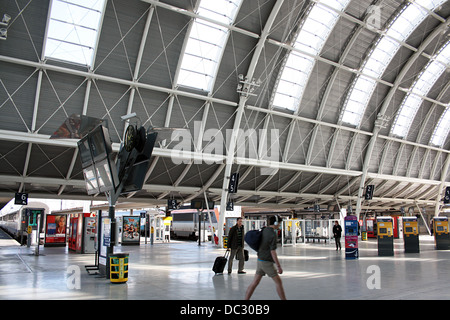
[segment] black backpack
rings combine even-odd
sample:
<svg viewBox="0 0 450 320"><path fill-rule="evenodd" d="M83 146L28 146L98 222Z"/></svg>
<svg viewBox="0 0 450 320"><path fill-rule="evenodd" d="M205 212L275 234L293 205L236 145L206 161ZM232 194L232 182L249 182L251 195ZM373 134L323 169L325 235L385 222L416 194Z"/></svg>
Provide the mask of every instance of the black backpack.
<svg viewBox="0 0 450 320"><path fill-rule="evenodd" d="M245 241L253 250L258 251L260 244L262 236L262 232L264 228L261 229L248 231L245 235L244 239Z"/></svg>

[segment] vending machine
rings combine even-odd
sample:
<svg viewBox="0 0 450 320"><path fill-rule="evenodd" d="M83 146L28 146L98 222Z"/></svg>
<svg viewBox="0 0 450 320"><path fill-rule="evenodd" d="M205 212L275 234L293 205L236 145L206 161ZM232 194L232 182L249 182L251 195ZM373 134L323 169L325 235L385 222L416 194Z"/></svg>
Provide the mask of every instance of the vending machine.
<svg viewBox="0 0 450 320"><path fill-rule="evenodd" d="M358 230L359 224L356 216L351 215L344 218L345 243L345 251L346 259L357 259L359 254L358 245Z"/></svg>
<svg viewBox="0 0 450 320"><path fill-rule="evenodd" d="M438 250L446 250L450 249L450 236L449 231L448 218L444 216L440 217L434 217L433 220L433 227L435 242L435 249Z"/></svg>
<svg viewBox="0 0 450 320"><path fill-rule="evenodd" d="M377 227L378 249L378 256L394 256L393 244L394 240L393 225L393 219L390 217L383 216L385 217L377 217Z"/></svg>
<svg viewBox="0 0 450 320"><path fill-rule="evenodd" d="M418 221L417 217L402 217L403 225L403 237L405 253L420 253L419 244L419 230Z"/></svg>
<svg viewBox="0 0 450 320"><path fill-rule="evenodd" d="M95 253L95 238L97 230L96 227L96 213L80 213L78 214L72 214L70 218L70 224L68 241L69 243L69 249L78 253Z"/></svg>
<svg viewBox="0 0 450 320"><path fill-rule="evenodd" d="M97 224L96 214L88 214L84 213L83 230L82 253L95 253L95 244L97 228L96 222Z"/></svg>

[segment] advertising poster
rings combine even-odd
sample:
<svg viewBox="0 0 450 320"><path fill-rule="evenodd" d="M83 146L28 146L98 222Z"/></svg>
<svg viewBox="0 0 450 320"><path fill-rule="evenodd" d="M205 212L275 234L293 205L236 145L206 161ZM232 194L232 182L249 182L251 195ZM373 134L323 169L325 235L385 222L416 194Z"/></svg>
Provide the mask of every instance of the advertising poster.
<svg viewBox="0 0 450 320"><path fill-rule="evenodd" d="M66 215L47 215L46 222L45 245L58 245L65 246L66 238Z"/></svg>
<svg viewBox="0 0 450 320"><path fill-rule="evenodd" d="M138 216L124 216L123 219L123 226L122 243L125 244L139 244L140 240L140 217Z"/></svg>

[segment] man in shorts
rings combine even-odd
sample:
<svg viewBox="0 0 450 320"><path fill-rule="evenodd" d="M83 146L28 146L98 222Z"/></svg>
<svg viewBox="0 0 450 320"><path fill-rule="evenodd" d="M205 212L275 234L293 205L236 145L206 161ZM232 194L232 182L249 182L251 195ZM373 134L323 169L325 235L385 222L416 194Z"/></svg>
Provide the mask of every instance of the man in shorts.
<svg viewBox="0 0 450 320"><path fill-rule="evenodd" d="M259 284L263 276L267 274L271 278L274 280L277 292L281 300L286 300L285 294L282 281L279 275L283 273L283 271L279 262L276 251L277 245L277 231L279 227L280 220L277 215L269 218L269 227L263 228L261 241L257 255L258 256L256 273L252 283L248 286L245 296L246 301L250 299L254 291Z"/></svg>

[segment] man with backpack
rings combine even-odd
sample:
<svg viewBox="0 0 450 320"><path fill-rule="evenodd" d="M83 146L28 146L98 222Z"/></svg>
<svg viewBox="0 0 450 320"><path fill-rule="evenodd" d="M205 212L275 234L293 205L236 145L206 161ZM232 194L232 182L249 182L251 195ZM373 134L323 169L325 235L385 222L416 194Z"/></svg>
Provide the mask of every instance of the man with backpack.
<svg viewBox="0 0 450 320"><path fill-rule="evenodd" d="M260 243L257 252L257 256L258 256L256 272L254 279L247 289L245 296L245 300L249 300L253 294L255 289L259 284L263 276L267 274L267 275L274 280L277 292L281 300L286 300L283 284L279 274L283 274L283 270L278 259L276 251L277 245L277 232L280 222L278 216L272 216L269 220L269 227L263 228Z"/></svg>

